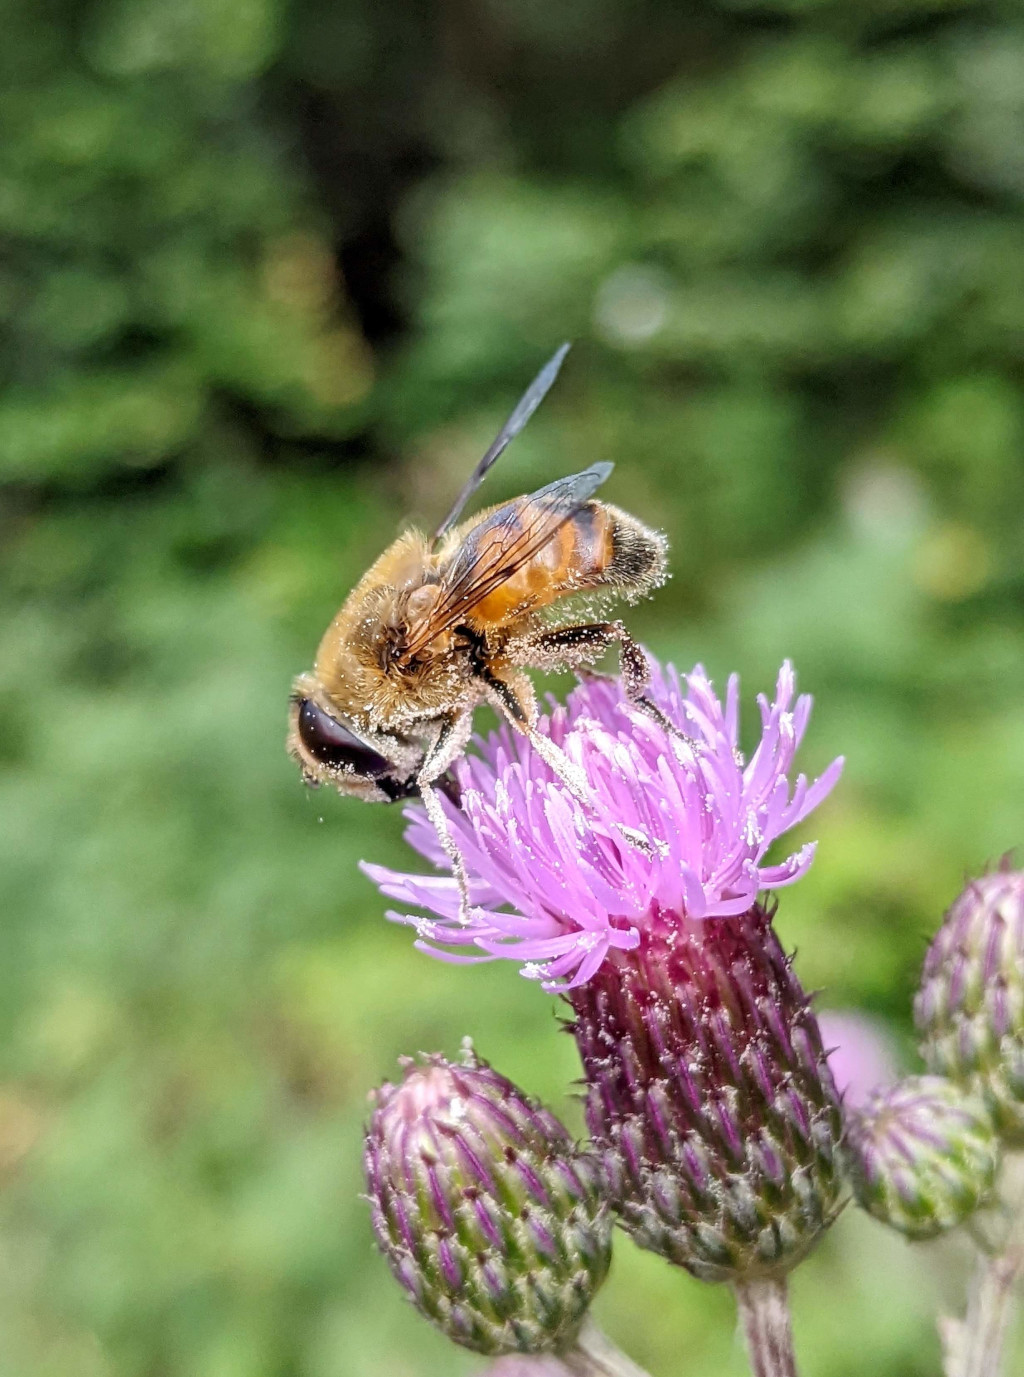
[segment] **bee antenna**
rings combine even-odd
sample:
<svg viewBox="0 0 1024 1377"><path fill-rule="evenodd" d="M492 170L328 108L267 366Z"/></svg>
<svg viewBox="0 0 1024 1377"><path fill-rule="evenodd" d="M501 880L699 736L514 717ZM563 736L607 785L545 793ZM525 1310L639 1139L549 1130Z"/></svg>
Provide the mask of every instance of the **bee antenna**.
<svg viewBox="0 0 1024 1377"><path fill-rule="evenodd" d="M552 386L571 345L566 341L558 349L533 380L492 443L475 468L445 520L435 534L434 540L440 539L455 524L466 504L478 487L486 474L514 438L524 427Z"/></svg>

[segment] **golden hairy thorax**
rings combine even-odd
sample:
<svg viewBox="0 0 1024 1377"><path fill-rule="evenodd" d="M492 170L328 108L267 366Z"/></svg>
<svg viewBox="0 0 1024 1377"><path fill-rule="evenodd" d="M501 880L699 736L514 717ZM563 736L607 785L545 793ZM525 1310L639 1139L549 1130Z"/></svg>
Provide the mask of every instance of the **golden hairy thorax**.
<svg viewBox="0 0 1024 1377"><path fill-rule="evenodd" d="M324 633L316 654L314 671L333 703L356 719L371 715L375 697L379 694L381 678L388 673L388 652L398 649L403 626L407 625L411 601L413 614L420 611L425 591L436 587L446 548L432 551L425 535L412 529L388 547L362 577Z"/></svg>

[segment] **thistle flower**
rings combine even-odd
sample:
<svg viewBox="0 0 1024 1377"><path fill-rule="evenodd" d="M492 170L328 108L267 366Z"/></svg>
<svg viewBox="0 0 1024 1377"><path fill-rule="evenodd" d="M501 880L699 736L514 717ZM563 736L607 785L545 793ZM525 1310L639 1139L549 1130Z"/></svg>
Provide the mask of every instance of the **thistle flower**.
<svg viewBox="0 0 1024 1377"><path fill-rule="evenodd" d="M933 1076L911 1076L870 1096L862 1108L851 1116L845 1150L857 1202L873 1216L916 1241L931 1238L959 1224L984 1203L993 1188L999 1161L998 1143L989 1114L982 1103L945 1078Z"/></svg>
<svg viewBox="0 0 1024 1377"><path fill-rule="evenodd" d="M818 1011L817 1017L833 1080L847 1109L858 1107L865 1103L872 1091L896 1080L897 1072L894 1046L882 1023L856 1010Z"/></svg>
<svg viewBox="0 0 1024 1377"><path fill-rule="evenodd" d="M628 706L617 685L606 680L585 682L543 728L589 780L593 803L583 806L524 741L502 731L481 744L481 756L459 762L462 810L447 810L452 832L465 860L475 909L468 924L461 924L455 881L366 868L390 897L431 910L436 919L393 918L416 923L424 949L462 962L508 956L524 961L523 973L570 997L587 1081L587 1117L624 1225L642 1246L654 1249L709 1281L782 1273L807 1252L836 1211L840 1190L835 1155L841 1127L838 1102L813 1014L757 898L759 890L790 884L806 871L815 850L811 843L777 865L765 862L769 844L810 814L838 779L842 761L835 761L814 784L788 775L810 714L810 698L795 699L793 669L786 663L779 675L775 702L759 699L763 733L748 764L738 754L738 680L730 679L724 706L699 667L682 685L672 672L654 674L650 695L693 746ZM408 840L441 867L444 855L419 810L411 809Z"/></svg>
<svg viewBox="0 0 1024 1377"><path fill-rule="evenodd" d="M771 913L760 905L729 919L696 920L678 913L652 914L635 951L615 954L588 983L572 992L574 1031L586 1073L586 1113L590 1131L602 1151L623 1225L639 1245L657 1252L706 1281L736 1282L784 1273L805 1256L838 1211L841 1188L837 1151L842 1129L839 1104L808 997L801 988L771 926Z"/></svg>
<svg viewBox="0 0 1024 1377"><path fill-rule="evenodd" d="M1024 1146L1024 873L1002 869L972 881L951 906L926 955L920 988L915 1003L915 1021L923 1037L921 1051L929 1070L963 1083L983 1096L1006 1143Z"/></svg>
<svg viewBox="0 0 1024 1377"><path fill-rule="evenodd" d="M392 912L388 917L415 926L421 950L461 963L505 957L522 962L522 972L552 990L574 989L590 979L610 953L635 950L653 914L679 913L695 919L736 916L749 911L760 891L789 885L805 873L814 855L813 842L778 863L765 862L770 844L808 816L834 786L843 765L838 759L811 785L801 773L791 787L788 776L809 718L811 701L805 694L794 701L795 679L788 661L780 670L774 703L759 696L762 736L748 763L739 754L737 677L730 678L724 706L700 666L681 683L673 670L655 672L649 692L656 703L697 749L629 706L615 681L591 680L574 689L564 709L557 706L540 728L585 773L593 798L584 806L552 772L524 738L504 729L477 743L480 753L456 763L462 808L445 803L450 830L466 864L473 907L469 923L460 922L458 889L454 878L399 873L371 864L363 868L388 897L434 914L430 918ZM408 842L442 871L450 867L422 808L408 809Z"/></svg>
<svg viewBox="0 0 1024 1377"><path fill-rule="evenodd" d="M556 1118L477 1057L467 1043L463 1061L456 1064L437 1056L405 1061L402 1081L380 1088L365 1141L365 1167L375 1235L393 1273L418 1309L454 1341L484 1354L559 1352L573 1345L591 1301L609 1268L611 1221L596 1161L576 1151L568 1132Z"/></svg>

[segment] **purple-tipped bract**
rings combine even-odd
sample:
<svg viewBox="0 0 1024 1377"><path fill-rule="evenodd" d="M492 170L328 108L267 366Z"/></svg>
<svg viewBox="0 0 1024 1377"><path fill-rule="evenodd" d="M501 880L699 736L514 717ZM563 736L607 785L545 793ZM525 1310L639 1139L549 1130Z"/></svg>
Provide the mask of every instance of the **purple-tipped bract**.
<svg viewBox="0 0 1024 1377"><path fill-rule="evenodd" d="M575 1017L572 1026L585 1072L587 1121L623 1225L637 1243L712 1283L782 1275L808 1254L837 1213L842 1190L837 1154L842 1128L839 1103L811 1006L773 929L770 912L756 904L745 915L701 921L674 913L654 916L635 951L613 954L589 982L569 994Z"/></svg>

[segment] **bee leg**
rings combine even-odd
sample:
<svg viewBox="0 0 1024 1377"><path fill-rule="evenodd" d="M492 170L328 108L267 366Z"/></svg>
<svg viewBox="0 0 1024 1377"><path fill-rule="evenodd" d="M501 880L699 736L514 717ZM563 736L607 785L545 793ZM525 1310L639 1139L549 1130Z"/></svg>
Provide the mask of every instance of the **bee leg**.
<svg viewBox="0 0 1024 1377"><path fill-rule="evenodd" d="M573 671L579 681L584 683L593 682L612 682L615 676L607 671L600 670L586 664L581 664L574 667Z"/></svg>
<svg viewBox="0 0 1024 1377"><path fill-rule="evenodd" d="M592 795L585 773L565 756L564 752L536 728L538 714L536 700L532 686L524 674L515 673L507 679L493 673L486 665L481 665L477 672L492 703L516 731L526 736L536 751L554 773L584 806L592 806Z"/></svg>
<svg viewBox="0 0 1024 1377"><path fill-rule="evenodd" d="M510 679L501 678L482 665L477 674L489 691L488 696L515 729L528 737L532 746L582 806L589 809L593 807L594 797L585 772L570 760L560 748L536 729L537 707L532 685L524 675L516 674ZM656 849L650 840L638 831L623 824L617 824L617 829L628 844L646 855L653 855Z"/></svg>
<svg viewBox="0 0 1024 1377"><path fill-rule="evenodd" d="M621 621L601 622L567 627L532 638L525 648L537 668L562 667L576 670L590 665L615 644L619 647L620 674L626 698L632 705L656 722L668 734L683 741L694 751L698 751L698 744L669 719L645 691L650 679L650 670L646 654Z"/></svg>
<svg viewBox="0 0 1024 1377"><path fill-rule="evenodd" d="M427 816L450 863L459 893L459 921L467 925L470 920L469 882L463 858L450 829L446 815L440 801L440 787L437 783L464 749L471 730L472 716L467 712L442 719L438 734L422 762L416 781Z"/></svg>

